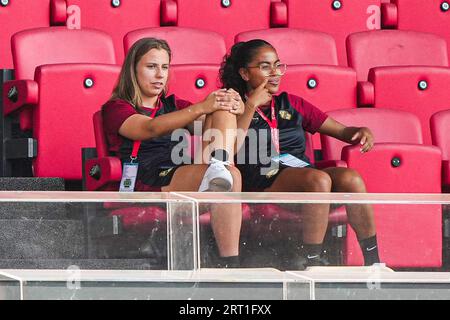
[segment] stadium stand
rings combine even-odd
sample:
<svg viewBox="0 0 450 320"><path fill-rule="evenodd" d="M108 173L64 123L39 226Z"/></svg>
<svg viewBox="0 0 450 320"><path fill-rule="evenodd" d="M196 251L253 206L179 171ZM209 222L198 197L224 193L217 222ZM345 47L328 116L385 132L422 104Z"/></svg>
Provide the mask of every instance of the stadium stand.
<svg viewBox="0 0 450 320"><path fill-rule="evenodd" d="M69 29L91 28L101 30L106 32L113 38L116 52L117 63L121 64L124 58L123 51L123 37L130 31L143 28L160 26L160 0L139 0L123 1L117 0L113 1L109 0L63 0L63 8L66 13L64 19L52 16L53 23L58 24L65 23Z"/></svg>
<svg viewBox="0 0 450 320"><path fill-rule="evenodd" d="M343 66L347 65L345 46L346 37L350 34L358 31L375 30L380 29L381 20L380 13L381 0L368 0L350 1L346 0L332 1L300 0L282 0L287 5L288 17L288 22L287 26L291 28L298 28L325 32L331 35L335 38L338 50L339 64Z"/></svg>
<svg viewBox="0 0 450 320"><path fill-rule="evenodd" d="M422 132L418 118L410 113L386 109L358 108L360 109L340 110L328 112L331 117L344 124L358 126L367 126L373 131L375 139L374 149L369 152L362 154L357 146L347 146L342 149L342 144L327 136L322 136L322 143L325 159L344 160L348 167L357 170L363 178L369 193L441 193L441 152L437 147L422 145ZM392 267L401 268L419 268L440 267L442 263L442 208L439 204L435 206L405 205L391 204L393 205L374 205L375 217L380 250L380 256L383 262ZM344 260L347 265L360 265L362 260L357 239L353 232L348 227L344 256ZM414 250L405 250L405 242L416 249Z"/></svg>

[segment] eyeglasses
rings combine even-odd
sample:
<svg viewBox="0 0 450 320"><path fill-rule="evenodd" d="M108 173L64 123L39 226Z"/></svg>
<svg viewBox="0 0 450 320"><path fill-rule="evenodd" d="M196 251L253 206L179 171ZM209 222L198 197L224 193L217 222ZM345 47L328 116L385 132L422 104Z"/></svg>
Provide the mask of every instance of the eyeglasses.
<svg viewBox="0 0 450 320"><path fill-rule="evenodd" d="M272 65L268 63L262 63L256 66L247 66L247 68L259 68L264 75L266 76L270 76L274 70L276 73L276 75L280 75L280 76L284 75L287 69L287 64L282 63L278 63L274 65Z"/></svg>

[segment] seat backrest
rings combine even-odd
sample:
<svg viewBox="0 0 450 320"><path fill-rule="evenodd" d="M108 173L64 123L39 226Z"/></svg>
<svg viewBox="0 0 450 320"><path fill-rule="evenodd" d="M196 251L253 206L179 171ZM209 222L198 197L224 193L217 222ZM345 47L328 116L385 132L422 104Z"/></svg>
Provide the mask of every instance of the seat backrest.
<svg viewBox="0 0 450 320"><path fill-rule="evenodd" d="M353 108L357 106L356 91L357 84L355 71L346 67L318 65L288 65L286 73L282 78L280 86L280 91L286 91L292 94L298 95L319 108L324 112L344 108Z"/></svg>
<svg viewBox="0 0 450 320"><path fill-rule="evenodd" d="M155 27L160 25L160 0L138 0L128 1L94 0L65 0L68 9L67 22L68 28L92 28L104 31L111 35L114 41L116 52L117 61L120 65L123 60L123 38L125 34L133 30L150 27Z"/></svg>
<svg viewBox="0 0 450 320"><path fill-rule="evenodd" d="M288 26L292 28L298 28L325 32L333 36L336 41L339 60L339 64L343 66L347 65L345 46L346 37L350 34L355 32L380 29L380 0L349 0L331 1L303 0L282 0L287 4L288 10Z"/></svg>
<svg viewBox="0 0 450 320"><path fill-rule="evenodd" d="M134 43L143 38L150 37L163 39L167 41L172 52L172 65L179 64L220 64L226 52L226 47L224 38L219 34L214 32L203 30L190 28L176 27L162 27L158 28L151 28L136 30L129 33L123 39L125 52L129 50Z"/></svg>
<svg viewBox="0 0 450 320"><path fill-rule="evenodd" d="M433 33L446 39L448 44L450 41L450 34L448 30L450 26L450 17L449 13L448 2L440 0L393 0L390 2L397 6L397 25L396 27L401 30L410 30Z"/></svg>
<svg viewBox="0 0 450 320"><path fill-rule="evenodd" d="M448 89L450 86L450 68L442 67L382 67L372 69L369 74L369 80L374 86L374 91L375 95L374 104L375 108L392 108L397 110L401 110L413 113L420 119L425 144L431 144L430 127L429 121L433 113L441 110L448 109L450 102L450 93Z"/></svg>
<svg viewBox="0 0 450 320"><path fill-rule="evenodd" d="M353 109L344 109L327 112L328 116L345 125L345 126L368 127L373 133L375 143L399 143L422 144L423 142L421 126L418 117L411 113L403 111L389 109L363 108L357 108ZM322 149L324 160L340 160L343 147L347 144L329 136L321 135Z"/></svg>
<svg viewBox="0 0 450 320"><path fill-rule="evenodd" d="M442 153L443 160L450 160L450 109L440 111L432 115L430 122L432 140L433 144L437 146L441 149Z"/></svg>
<svg viewBox="0 0 450 320"><path fill-rule="evenodd" d="M104 102L108 100L115 85L121 68L115 65L87 64L60 64L37 67L35 79L39 86L39 104L34 108L33 121L33 137L38 141L39 147L38 154L34 161L34 176L39 177L60 177L71 180L80 180L82 176L81 149L95 146L92 118L95 112L99 110Z"/></svg>
<svg viewBox="0 0 450 320"><path fill-rule="evenodd" d="M358 81L363 81L367 80L368 73L371 68L382 66L403 66L407 65L440 66L448 66L447 42L442 38L436 35L411 31L389 30L380 30L378 31L361 32L352 34L347 38L347 43L348 65L357 71Z"/></svg>
<svg viewBox="0 0 450 320"><path fill-rule="evenodd" d="M177 18L175 24L176 26L197 28L217 32L224 36L228 47L231 47L234 41L234 36L239 33L244 31L269 28L271 19L270 15L271 5L271 0L235 0L231 1L219 0L176 0L177 5L176 10ZM162 0L162 5L167 2L174 0Z"/></svg>
<svg viewBox="0 0 450 320"><path fill-rule="evenodd" d="M0 69L13 69L13 64L11 52L11 36L20 31L27 29L41 27L50 27L50 0L21 0L19 1L10 1L0 4L0 19L1 23L0 40Z"/></svg>
<svg viewBox="0 0 450 320"><path fill-rule="evenodd" d="M345 108L356 108L356 101L357 97L356 92L356 72L352 69L344 67L319 65L296 65L292 66L288 66L286 74L282 78L279 92L284 91L301 97L324 112ZM317 133L313 137L313 145L314 149L321 149L320 137Z"/></svg>
<svg viewBox="0 0 450 320"><path fill-rule="evenodd" d="M41 65L50 64L77 63L93 63L116 64L115 52L112 38L107 34L101 31L89 29L77 30L70 30L65 27L52 27L50 28L40 28L23 31L15 34L11 39L12 51L16 79L33 79L36 68Z"/></svg>
<svg viewBox="0 0 450 320"><path fill-rule="evenodd" d="M236 35L235 42L247 41L254 39L262 39L270 43L276 49L281 61L290 65L295 64L312 64L337 65L338 61L335 41L333 37L325 33L314 31L304 30L292 28L273 28L243 32Z"/></svg>
<svg viewBox="0 0 450 320"><path fill-rule="evenodd" d="M169 76L168 95L174 94L181 99L196 103L201 101L206 98L208 94L220 88L220 84L218 80L219 65L200 65L194 64L192 65L175 65L171 66Z"/></svg>

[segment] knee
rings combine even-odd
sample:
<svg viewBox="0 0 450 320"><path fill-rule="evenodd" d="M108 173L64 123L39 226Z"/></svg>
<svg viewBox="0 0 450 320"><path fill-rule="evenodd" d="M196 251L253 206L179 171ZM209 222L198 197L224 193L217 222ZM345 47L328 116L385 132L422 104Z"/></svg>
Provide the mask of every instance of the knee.
<svg viewBox="0 0 450 320"><path fill-rule="evenodd" d="M347 192L356 192L361 193L366 192L366 187L364 181L358 172L352 169L346 169L345 171L340 178L340 184L343 185Z"/></svg>
<svg viewBox="0 0 450 320"><path fill-rule="evenodd" d="M331 191L332 181L330 176L325 172L317 170L315 170L308 174L306 180L308 188L308 191L315 192L329 192Z"/></svg>
<svg viewBox="0 0 450 320"><path fill-rule="evenodd" d="M240 171L235 167L233 166L231 167L229 167L230 172L233 178L233 186L231 191L234 192L241 192L242 190L242 180Z"/></svg>

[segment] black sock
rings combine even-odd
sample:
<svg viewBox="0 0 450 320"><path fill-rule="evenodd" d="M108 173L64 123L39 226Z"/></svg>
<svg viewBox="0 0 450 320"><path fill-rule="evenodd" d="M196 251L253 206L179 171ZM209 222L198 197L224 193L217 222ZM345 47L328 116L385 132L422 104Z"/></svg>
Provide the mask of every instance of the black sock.
<svg viewBox="0 0 450 320"><path fill-rule="evenodd" d="M308 260L307 261L308 265L314 265L319 264L321 260L322 248L322 244L304 244L301 246L304 257Z"/></svg>
<svg viewBox="0 0 450 320"><path fill-rule="evenodd" d="M230 256L228 257L218 257L218 262L217 260L216 268L239 268L240 266L240 260L239 256Z"/></svg>
<svg viewBox="0 0 450 320"><path fill-rule="evenodd" d="M211 157L223 162L225 162L229 160L229 155L227 151L222 149L216 149L211 153Z"/></svg>
<svg viewBox="0 0 450 320"><path fill-rule="evenodd" d="M374 264L375 263L380 263L377 241L376 235L373 236L362 240L358 240L364 257L364 262L365 266L369 266Z"/></svg>

